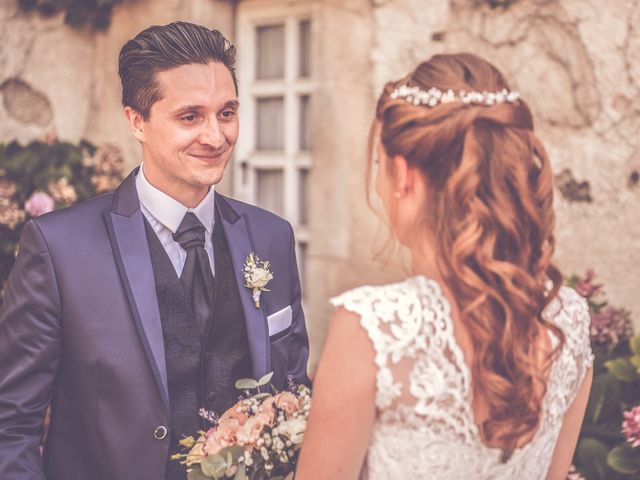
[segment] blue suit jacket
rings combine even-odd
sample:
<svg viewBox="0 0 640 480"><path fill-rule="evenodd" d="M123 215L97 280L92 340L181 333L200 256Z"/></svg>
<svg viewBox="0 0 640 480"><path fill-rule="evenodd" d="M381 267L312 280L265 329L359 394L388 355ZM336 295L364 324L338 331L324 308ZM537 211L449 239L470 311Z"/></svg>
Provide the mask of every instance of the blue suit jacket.
<svg viewBox="0 0 640 480"><path fill-rule="evenodd" d="M121 480L163 480L169 437L159 440L153 437L157 426L168 426L170 421L163 339L148 244L136 190L135 171L115 191L79 205L40 217L25 225L16 262L10 276L0 314L0 479ZM255 378L274 371L272 383L281 390L289 374L299 383L307 383L308 340L304 322L292 227L287 222L266 211L216 194L216 203L230 249L243 308L246 327ZM274 277L261 297L261 309L256 309L242 274L245 258L252 251L271 263ZM45 411L50 401L52 406L51 422L43 461L38 448Z"/></svg>

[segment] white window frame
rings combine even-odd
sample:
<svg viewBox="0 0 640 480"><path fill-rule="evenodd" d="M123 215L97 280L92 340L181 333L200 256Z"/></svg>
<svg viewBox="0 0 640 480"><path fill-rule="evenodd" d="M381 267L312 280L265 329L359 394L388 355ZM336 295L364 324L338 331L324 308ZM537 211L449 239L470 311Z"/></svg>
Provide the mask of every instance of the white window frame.
<svg viewBox="0 0 640 480"><path fill-rule="evenodd" d="M313 165L311 152L299 150L300 133L298 121L300 113L300 98L306 94L311 98L314 87L312 76L299 78L300 42L300 22L311 19L311 0L285 1L246 0L239 3L237 14L236 44L238 48L237 71L239 83L240 119L240 133L235 152L233 188L235 198L257 205L257 171L264 169L282 170L283 174L283 215L294 227L298 244L309 245L309 204L307 196L307 225L300 224L301 214L299 206L300 174L302 170L310 171ZM256 80L256 31L259 26L284 25L284 79ZM257 98L282 97L284 102L283 111L284 147L282 151L256 151L256 108Z"/></svg>

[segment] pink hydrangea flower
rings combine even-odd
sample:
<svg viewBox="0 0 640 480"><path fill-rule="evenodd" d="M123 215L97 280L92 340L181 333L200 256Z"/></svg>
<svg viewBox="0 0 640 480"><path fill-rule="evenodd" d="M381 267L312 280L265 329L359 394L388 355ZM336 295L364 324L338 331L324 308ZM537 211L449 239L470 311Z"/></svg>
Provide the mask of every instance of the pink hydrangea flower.
<svg viewBox="0 0 640 480"><path fill-rule="evenodd" d="M28 214L33 217L36 217L54 210L55 203L51 196L44 192L40 191L36 191L28 199L25 204L25 209Z"/></svg>
<svg viewBox="0 0 640 480"><path fill-rule="evenodd" d="M578 293L582 296L586 298L593 296L601 292L602 286L601 284L595 284L594 281L596 275L593 269L588 269L584 277L579 280L575 288Z"/></svg>
<svg viewBox="0 0 640 480"><path fill-rule="evenodd" d="M621 340L629 337L632 333L631 325L628 316L627 312L616 308L612 306L606 306L600 312L591 314L590 336L594 342L601 343L605 343L612 342L616 343Z"/></svg>
<svg viewBox="0 0 640 480"><path fill-rule="evenodd" d="M626 436L627 442L631 444L632 447L636 447L640 446L640 404L634 408L624 413L624 419L622 425L622 433Z"/></svg>

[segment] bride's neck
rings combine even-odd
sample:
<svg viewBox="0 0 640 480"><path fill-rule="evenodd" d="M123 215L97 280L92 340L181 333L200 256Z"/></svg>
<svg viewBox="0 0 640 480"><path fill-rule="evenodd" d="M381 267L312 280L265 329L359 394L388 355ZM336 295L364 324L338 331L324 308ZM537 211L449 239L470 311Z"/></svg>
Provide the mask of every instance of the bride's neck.
<svg viewBox="0 0 640 480"><path fill-rule="evenodd" d="M420 242L420 245L416 245L411 248L411 270L413 275L423 275L429 278L441 281L442 277L437 264L435 253L432 242Z"/></svg>

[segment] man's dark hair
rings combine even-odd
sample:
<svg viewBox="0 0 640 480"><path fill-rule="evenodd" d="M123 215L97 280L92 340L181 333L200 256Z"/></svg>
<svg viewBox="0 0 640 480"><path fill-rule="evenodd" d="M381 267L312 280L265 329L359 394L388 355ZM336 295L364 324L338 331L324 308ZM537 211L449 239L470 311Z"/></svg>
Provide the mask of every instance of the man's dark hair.
<svg viewBox="0 0 640 480"><path fill-rule="evenodd" d="M237 81L235 73L235 64L236 48L218 31L187 22L174 22L167 25L149 27L127 42L122 48L119 55L119 72L122 88L122 104L138 111L144 119L148 120L152 105L161 98L162 93L156 79L156 73L183 65L192 64L207 64L211 62L223 63L231 74L237 94Z"/></svg>

